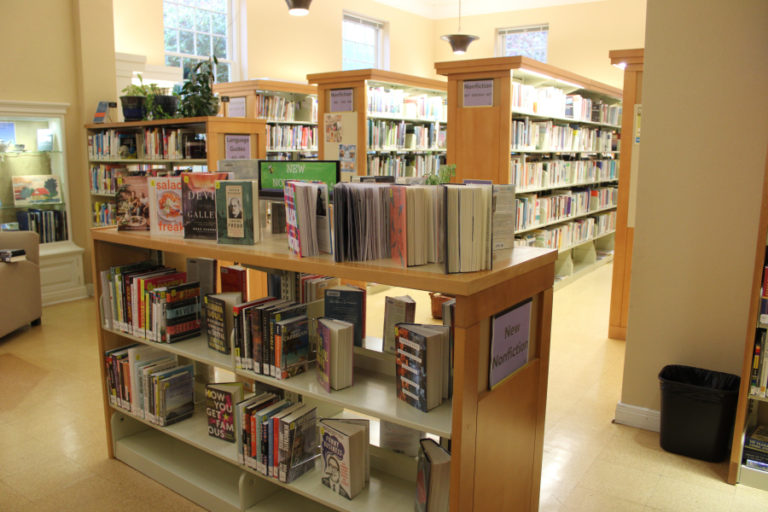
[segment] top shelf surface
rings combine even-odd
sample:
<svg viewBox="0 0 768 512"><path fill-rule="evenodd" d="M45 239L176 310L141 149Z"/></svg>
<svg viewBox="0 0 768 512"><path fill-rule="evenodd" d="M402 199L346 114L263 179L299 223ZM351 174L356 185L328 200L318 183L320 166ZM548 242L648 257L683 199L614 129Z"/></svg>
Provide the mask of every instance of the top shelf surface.
<svg viewBox="0 0 768 512"><path fill-rule="evenodd" d="M204 126L208 124L251 124L265 121L258 119L213 116L209 117L200 117L178 118L164 119L145 121L117 122L113 123L93 124L86 124L85 128L91 130L117 129L124 128L144 128L164 126L186 126L195 125Z"/></svg>
<svg viewBox="0 0 768 512"><path fill-rule="evenodd" d="M495 270L448 275L444 273L443 265L433 264L401 269L394 260L384 259L371 261L335 263L332 255L302 258L291 255L288 249L287 235L265 235L263 241L253 246L226 245L204 240L189 240L152 235L148 232L117 231L116 227L91 228L92 239L98 241L209 258L233 261L250 266L329 275L352 280L373 282L401 287L404 283L410 288L432 291L461 296L469 296L555 261L557 255L555 250L530 247L521 247L495 253L493 265Z"/></svg>

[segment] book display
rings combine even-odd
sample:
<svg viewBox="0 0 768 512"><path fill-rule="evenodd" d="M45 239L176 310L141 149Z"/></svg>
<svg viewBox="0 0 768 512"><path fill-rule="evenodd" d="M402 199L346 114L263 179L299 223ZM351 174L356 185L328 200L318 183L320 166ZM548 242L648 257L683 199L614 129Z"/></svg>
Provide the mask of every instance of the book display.
<svg viewBox="0 0 768 512"><path fill-rule="evenodd" d="M562 283L612 259L618 200L619 162L619 138L622 111L620 90L561 69L523 57L495 58L435 63L437 73L448 76L451 94L448 99L448 123L457 129L448 132L447 162L456 165L456 181L467 179L491 180L494 184L515 184L516 204L515 244L557 249L559 253L556 274Z"/></svg>
<svg viewBox="0 0 768 512"><path fill-rule="evenodd" d="M446 140L446 82L375 69L309 74L306 79L318 87L319 154L321 159L340 159L345 182L349 180L351 175L388 176L400 177L419 176L435 172L445 162Z"/></svg>
<svg viewBox="0 0 768 512"><path fill-rule="evenodd" d="M42 300L43 305L83 298L88 295L84 280L82 257L84 250L73 242L66 149L65 116L68 108L67 104L6 101L0 101L0 225L3 230L36 231L40 240L39 254Z"/></svg>
<svg viewBox="0 0 768 512"><path fill-rule="evenodd" d="M318 369L309 367L283 379L247 368L256 364L237 363L238 349L225 353L209 348L206 333L171 343L154 342L105 322L98 327L99 354L113 354L134 344L151 347L168 368L194 366L195 409L191 416L164 427L110 399L125 380L110 381L106 364L102 366L108 453L211 510L279 510L297 506L305 510L413 510L417 495L417 460L390 447L411 443L411 436L399 443L380 443L372 427L377 424L432 434L451 452L449 510L459 511L516 509L537 510L541 472L555 252L547 249L523 247L495 256L493 270L447 275L439 263L404 269L388 258L354 263L336 262L331 254L299 258L290 255L286 234L267 235L254 246L220 245L208 240L188 240L138 231L119 231L114 226L91 230L98 297L109 299L112 286L101 277L115 267L150 273L162 263L183 272L187 262L209 258L264 269L275 275L303 274L325 276L353 281L369 280L388 285L435 291L457 298L452 312L454 357L446 358L444 335L433 350L426 376L432 387L428 413L399 399L395 355L381 351L381 340L367 339L341 354L354 365L351 385L327 391L318 380ZM531 298L529 363L493 388L487 387L491 339L491 316ZM331 439L327 448L312 426L323 418L371 421L370 435L357 433L355 422L335 423L350 439L350 488L342 493L322 481L334 471L318 455L339 448ZM241 401L231 399L235 442L209 435L204 386L223 380L245 382L246 393ZM306 346L303 319L287 313L280 317L272 315L282 343L280 368L289 372L294 360L301 365ZM214 379L213 370L234 373L236 378ZM509 443L497 443L511 428L517 433ZM379 337L384 325L368 325L368 331ZM125 266L155 260L154 268ZM260 306L254 305L243 314L251 319ZM183 405L181 391L172 403ZM130 361L116 366L131 371ZM230 410L226 401L213 407ZM451 372L444 362L455 362ZM309 303L301 314L309 315Z"/></svg>
<svg viewBox="0 0 768 512"><path fill-rule="evenodd" d="M243 117L253 119L262 119L266 121L267 160L281 160L316 159L318 146L318 119L317 88L312 85L298 83L267 80L247 80L245 81L213 84L213 90L221 99L228 98L220 103L222 115L229 118Z"/></svg>

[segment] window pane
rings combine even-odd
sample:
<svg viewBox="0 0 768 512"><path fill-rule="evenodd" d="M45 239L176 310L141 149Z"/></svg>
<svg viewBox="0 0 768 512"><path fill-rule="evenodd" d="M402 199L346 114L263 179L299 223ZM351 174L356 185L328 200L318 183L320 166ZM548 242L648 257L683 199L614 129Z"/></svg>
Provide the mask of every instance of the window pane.
<svg viewBox="0 0 768 512"><path fill-rule="evenodd" d="M194 28L194 16L195 12L193 8L187 7L180 7L178 13L179 28L190 29L190 30Z"/></svg>
<svg viewBox="0 0 768 512"><path fill-rule="evenodd" d="M194 54L194 34L193 32L181 30L179 33L179 52L189 54Z"/></svg>
<svg viewBox="0 0 768 512"><path fill-rule="evenodd" d="M189 75L191 71L199 61L198 59L188 58L182 58L183 70L183 77L185 80L189 78Z"/></svg>
<svg viewBox="0 0 768 512"><path fill-rule="evenodd" d="M363 34L362 41L370 45L374 45L376 41L376 31L373 27L367 26L363 26L362 29Z"/></svg>
<svg viewBox="0 0 768 512"><path fill-rule="evenodd" d="M163 12L164 16L164 27L178 27L177 12L178 10L176 5L166 2L164 4L164 8Z"/></svg>
<svg viewBox="0 0 768 512"><path fill-rule="evenodd" d="M227 35L227 16L224 14L212 14L212 33L222 35Z"/></svg>
<svg viewBox="0 0 768 512"><path fill-rule="evenodd" d="M164 31L164 47L166 51L174 52L178 52L178 31L174 29L170 29L166 28Z"/></svg>
<svg viewBox="0 0 768 512"><path fill-rule="evenodd" d="M166 66L175 67L180 67L181 65L181 58L177 56L170 56L166 55L165 60L165 64Z"/></svg>
<svg viewBox="0 0 768 512"><path fill-rule="evenodd" d="M218 37L214 36L213 39L213 48L214 56L220 59L227 59L227 45L226 38L222 37Z"/></svg>
<svg viewBox="0 0 768 512"><path fill-rule="evenodd" d="M196 49L195 54L201 56L205 56L207 57L211 55L210 40L210 36L207 34L202 34L198 33L196 36Z"/></svg>
<svg viewBox="0 0 768 512"><path fill-rule="evenodd" d="M217 12L226 13L228 12L227 0L209 0L209 4L211 9Z"/></svg>
<svg viewBox="0 0 768 512"><path fill-rule="evenodd" d="M210 23L210 14L206 11L200 10L196 12L196 30L201 32L205 32L209 33L211 24Z"/></svg>
<svg viewBox="0 0 768 512"><path fill-rule="evenodd" d="M216 72L215 74L217 83L228 82L230 81L230 67L229 63L220 63L216 67Z"/></svg>

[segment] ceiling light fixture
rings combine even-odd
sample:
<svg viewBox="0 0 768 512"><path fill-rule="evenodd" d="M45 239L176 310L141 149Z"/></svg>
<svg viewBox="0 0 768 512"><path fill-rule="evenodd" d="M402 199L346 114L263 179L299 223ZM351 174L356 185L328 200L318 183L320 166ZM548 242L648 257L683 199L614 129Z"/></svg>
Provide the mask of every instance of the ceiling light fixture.
<svg viewBox="0 0 768 512"><path fill-rule="evenodd" d="M309 12L309 7L312 0L286 0L286 3L289 9L289 14L295 16L306 16Z"/></svg>
<svg viewBox="0 0 768 512"><path fill-rule="evenodd" d="M469 45L478 38L477 36L461 33L461 0L458 3L459 8L458 19L458 28L457 33L440 36L442 39L449 42L454 54L465 54Z"/></svg>

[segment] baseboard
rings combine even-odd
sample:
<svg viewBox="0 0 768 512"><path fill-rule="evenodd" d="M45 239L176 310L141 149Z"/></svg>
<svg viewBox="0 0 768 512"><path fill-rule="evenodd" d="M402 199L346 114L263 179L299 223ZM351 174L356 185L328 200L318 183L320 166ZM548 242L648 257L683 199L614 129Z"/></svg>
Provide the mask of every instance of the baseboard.
<svg viewBox="0 0 768 512"><path fill-rule="evenodd" d="M64 302L68 302L89 297L86 286L79 286L71 288L54 291L44 291L41 298L43 306L48 306Z"/></svg>
<svg viewBox="0 0 768 512"><path fill-rule="evenodd" d="M614 422L616 423L643 429L656 432L660 432L660 411L648 409L619 402L616 407L615 417Z"/></svg>

